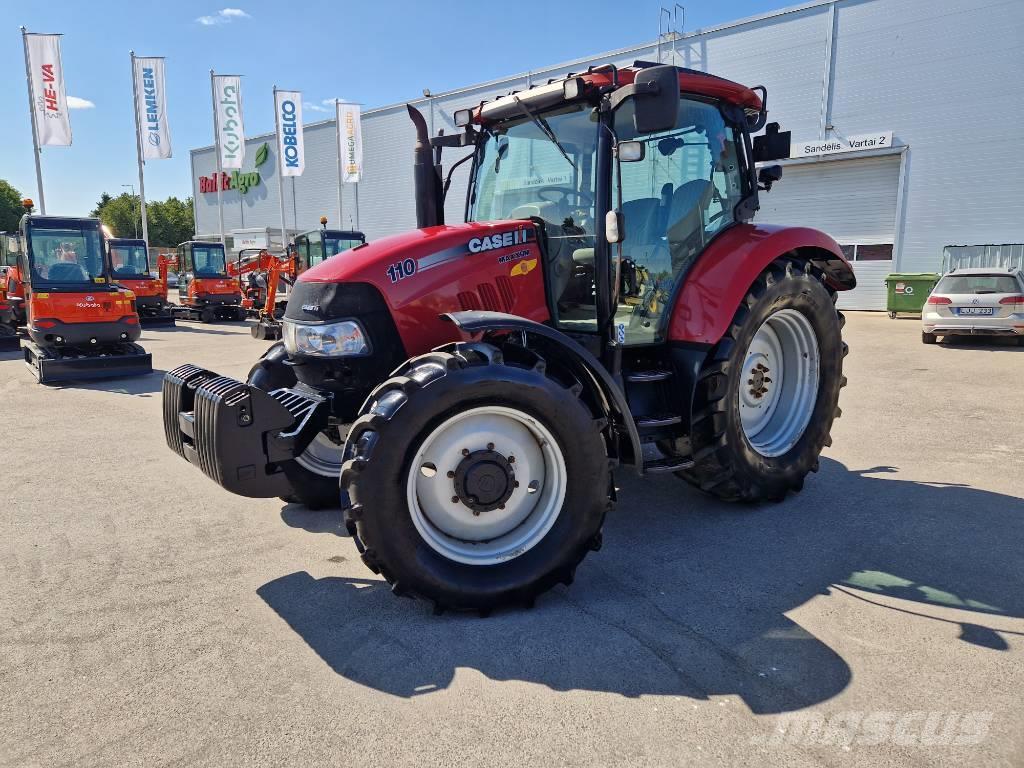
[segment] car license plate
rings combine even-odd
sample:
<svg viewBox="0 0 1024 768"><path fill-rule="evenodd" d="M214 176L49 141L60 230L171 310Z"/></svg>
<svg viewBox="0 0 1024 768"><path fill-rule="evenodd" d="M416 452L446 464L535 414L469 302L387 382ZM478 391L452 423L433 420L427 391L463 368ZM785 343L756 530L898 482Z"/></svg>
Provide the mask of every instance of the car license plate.
<svg viewBox="0 0 1024 768"><path fill-rule="evenodd" d="M992 316L994 311L993 308L987 307L961 307L958 311L959 316Z"/></svg>

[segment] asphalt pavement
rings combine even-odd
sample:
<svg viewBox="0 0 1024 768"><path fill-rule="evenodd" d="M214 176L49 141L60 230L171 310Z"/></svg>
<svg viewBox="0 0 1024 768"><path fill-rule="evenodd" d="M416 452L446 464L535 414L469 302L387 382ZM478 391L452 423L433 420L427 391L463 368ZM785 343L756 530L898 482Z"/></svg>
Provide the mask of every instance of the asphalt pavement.
<svg viewBox="0 0 1024 768"><path fill-rule="evenodd" d="M919 322L854 312L845 328L851 351L833 444L802 493L777 504L739 507L710 500L671 476L640 480L627 469L617 472L620 501L605 527L604 548L585 560L572 587L557 587L529 611L433 616L426 604L398 598L362 565L336 511L314 512L276 500L250 500L228 494L166 448L160 419L161 373L187 360L241 378L265 347L238 324L188 324L143 333L157 370L148 377L57 388L38 385L16 354L0 354L0 399L5 440L0 471L0 766L257 765L417 766L946 765L1021 766L1024 762L1024 405L1024 348L977 343L922 346Z"/></svg>

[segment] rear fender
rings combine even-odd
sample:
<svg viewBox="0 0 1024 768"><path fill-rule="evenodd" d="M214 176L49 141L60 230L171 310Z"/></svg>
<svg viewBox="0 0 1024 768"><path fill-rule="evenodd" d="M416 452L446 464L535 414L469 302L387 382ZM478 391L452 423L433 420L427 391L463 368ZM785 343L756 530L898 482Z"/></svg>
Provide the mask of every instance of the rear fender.
<svg viewBox="0 0 1024 768"><path fill-rule="evenodd" d="M676 299L669 324L668 337L670 341L715 344L722 338L741 302L760 273L777 258L788 255L807 260L822 271L830 288L837 291L850 290L856 286L856 278L839 245L825 233L810 228L741 224L730 228L712 241L690 270Z"/></svg>
<svg viewBox="0 0 1024 768"><path fill-rule="evenodd" d="M570 367L586 390L586 400L599 409L608 421L605 431L610 456L615 456L622 463L634 464L638 469L642 468L642 451L639 434L623 392L597 358L577 342L554 328L515 315L485 311L465 311L446 314L443 318L452 322L463 332L469 334L503 332L521 332L531 336L530 346Z"/></svg>

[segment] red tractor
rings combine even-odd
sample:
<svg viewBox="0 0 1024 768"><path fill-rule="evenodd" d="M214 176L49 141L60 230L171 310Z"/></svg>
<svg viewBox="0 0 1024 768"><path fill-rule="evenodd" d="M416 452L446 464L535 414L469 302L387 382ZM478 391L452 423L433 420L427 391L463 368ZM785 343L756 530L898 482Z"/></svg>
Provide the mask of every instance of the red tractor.
<svg viewBox="0 0 1024 768"><path fill-rule="evenodd" d="M413 156L418 229L372 242L304 272L295 283L285 314L283 344L272 346L244 383L186 364L164 376L164 425L168 444L222 486L243 496L296 498L312 506L341 502L347 525L366 565L390 582L395 593L428 599L437 608L488 611L497 606L527 604L556 583L569 583L586 552L600 548L603 521L614 500L613 468L631 464L641 474L671 473L717 498L741 501L781 500L815 470L838 411L845 348L835 295L855 286L854 273L834 240L817 230L752 224L760 195L782 176L779 166L755 167L789 154L789 135L766 123L766 92L699 72L640 62L628 68L603 67L500 98L454 115L462 132L430 138L422 115L409 108L418 135ZM445 148L468 148L471 167L465 223L445 225L441 151Z"/></svg>

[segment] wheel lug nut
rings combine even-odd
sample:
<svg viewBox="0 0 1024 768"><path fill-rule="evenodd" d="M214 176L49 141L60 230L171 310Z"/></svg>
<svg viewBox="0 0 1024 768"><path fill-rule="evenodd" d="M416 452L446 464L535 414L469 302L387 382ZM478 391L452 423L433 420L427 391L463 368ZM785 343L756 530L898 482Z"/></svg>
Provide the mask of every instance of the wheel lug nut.
<svg viewBox="0 0 1024 768"><path fill-rule="evenodd" d="M500 504L498 508L499 510L503 510L505 509L505 505L504 504Z"/></svg>
<svg viewBox="0 0 1024 768"><path fill-rule="evenodd" d="M752 378L747 381L748 385L753 385L754 383L754 379Z"/></svg>
<svg viewBox="0 0 1024 768"><path fill-rule="evenodd" d="M470 453L469 449L463 448L461 452L463 456L468 456Z"/></svg>
<svg viewBox="0 0 1024 768"><path fill-rule="evenodd" d="M480 516L480 511L476 510L472 510L473 517L474 516Z"/></svg>
<svg viewBox="0 0 1024 768"><path fill-rule="evenodd" d="M492 451L493 451L495 446L494 443L488 443L487 446L487 450Z"/></svg>
<svg viewBox="0 0 1024 768"><path fill-rule="evenodd" d="M459 498L456 494L456 496L452 496L452 501L453 503L457 503L459 502Z"/></svg>
<svg viewBox="0 0 1024 768"><path fill-rule="evenodd" d="M514 455L511 455L507 457L507 461L511 464L515 463L515 459Z"/></svg>
<svg viewBox="0 0 1024 768"><path fill-rule="evenodd" d="M449 470L446 474L448 478L455 478L456 474L454 471Z"/></svg>
<svg viewBox="0 0 1024 768"><path fill-rule="evenodd" d="M514 488L516 488L520 487L520 482L518 481L514 481Z"/></svg>

